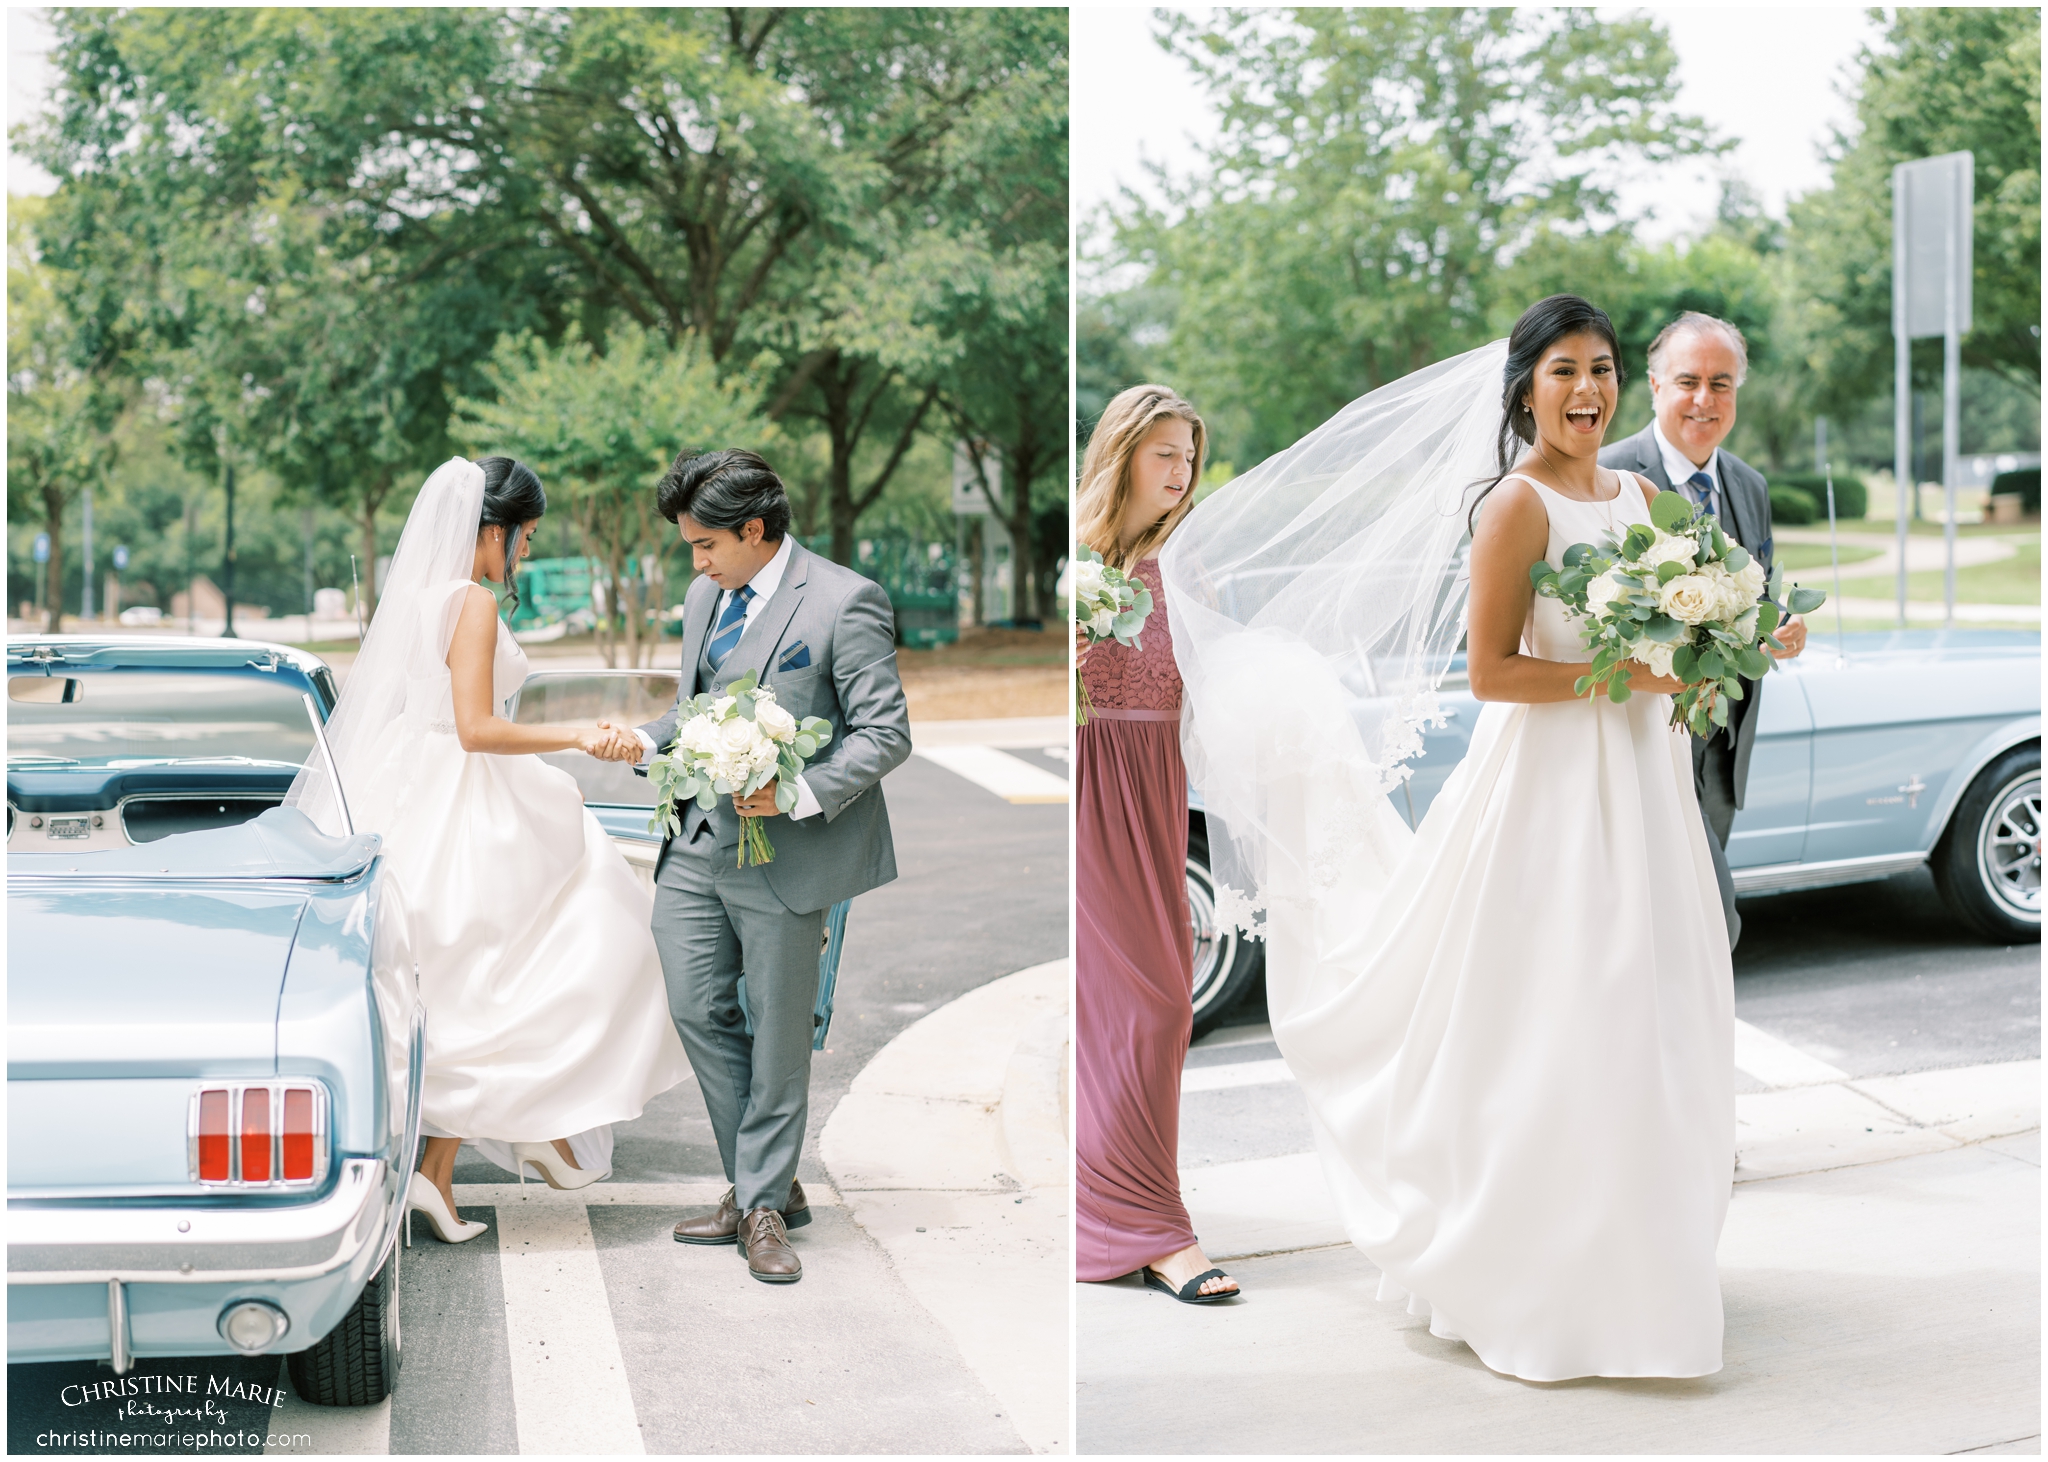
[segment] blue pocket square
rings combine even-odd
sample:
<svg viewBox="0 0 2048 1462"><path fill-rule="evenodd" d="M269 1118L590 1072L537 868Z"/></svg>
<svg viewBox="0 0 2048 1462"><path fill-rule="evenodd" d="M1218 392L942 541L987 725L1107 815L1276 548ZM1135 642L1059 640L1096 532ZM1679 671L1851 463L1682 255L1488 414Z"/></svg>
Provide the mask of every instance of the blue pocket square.
<svg viewBox="0 0 2048 1462"><path fill-rule="evenodd" d="M799 640L785 649L778 658L775 666L778 671L807 669L812 662L807 644Z"/></svg>

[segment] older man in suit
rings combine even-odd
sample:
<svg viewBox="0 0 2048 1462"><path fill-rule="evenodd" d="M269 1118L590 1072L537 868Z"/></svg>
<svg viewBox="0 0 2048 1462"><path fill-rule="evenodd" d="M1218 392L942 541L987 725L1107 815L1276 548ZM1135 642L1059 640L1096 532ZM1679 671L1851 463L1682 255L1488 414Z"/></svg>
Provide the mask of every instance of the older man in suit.
<svg viewBox="0 0 2048 1462"><path fill-rule="evenodd" d="M1746 343L1740 331L1728 322L1696 312L1685 312L1659 332L1647 354L1654 418L1642 432L1601 449L1601 465L1640 473L1665 490L1677 490L1717 515L1726 533L1758 559L1768 576L1772 566L1773 542L1768 485L1760 473L1720 446L1736 422L1738 393L1747 369ZM1695 782L1722 893L1731 949L1739 936L1740 925L1725 851L1735 812L1741 808L1764 682L1757 682L1743 700L1733 703L1727 729L1692 741ZM1795 657L1804 647L1807 627L1795 617L1776 632L1784 652L1770 652L1779 658Z"/></svg>
<svg viewBox="0 0 2048 1462"><path fill-rule="evenodd" d="M774 782L746 799L722 798L708 813L692 802L679 808L682 832L664 842L657 864L653 927L676 1027L693 1066L731 1187L716 1211L675 1225L677 1242L737 1245L754 1278L774 1284L797 1281L802 1268L786 1232L811 1218L795 1172L805 1131L820 948L828 908L896 877L890 826L879 782L911 753L906 701L895 661L893 607L875 582L807 551L789 535L790 510L784 485L752 451L730 450L678 459L657 487L659 509L689 544L697 573L686 594L678 706L637 731L649 752L673 740L682 701L755 672L792 716L827 718L833 736L796 780L796 804L786 818L778 815ZM736 867L742 817L771 817L775 857L765 865Z"/></svg>

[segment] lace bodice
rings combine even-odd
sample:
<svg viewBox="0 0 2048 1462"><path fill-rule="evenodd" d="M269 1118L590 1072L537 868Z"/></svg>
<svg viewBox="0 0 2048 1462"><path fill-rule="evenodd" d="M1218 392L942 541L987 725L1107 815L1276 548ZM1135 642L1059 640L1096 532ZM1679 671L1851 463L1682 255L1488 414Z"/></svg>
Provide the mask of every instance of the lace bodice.
<svg viewBox="0 0 2048 1462"><path fill-rule="evenodd" d="M1130 650L1112 641L1099 642L1089 649L1083 665L1083 677L1092 706L1105 710L1150 710L1177 713L1181 708L1182 684L1172 645L1167 605L1156 558L1147 558L1134 567L1130 576L1146 585L1152 596L1152 609L1139 636L1140 649Z"/></svg>

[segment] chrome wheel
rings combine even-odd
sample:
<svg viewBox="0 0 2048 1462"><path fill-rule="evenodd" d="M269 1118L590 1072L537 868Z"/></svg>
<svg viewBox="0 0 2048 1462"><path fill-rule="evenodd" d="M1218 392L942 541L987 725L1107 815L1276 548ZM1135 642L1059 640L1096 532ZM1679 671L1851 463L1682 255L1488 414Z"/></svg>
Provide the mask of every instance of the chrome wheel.
<svg viewBox="0 0 2048 1462"><path fill-rule="evenodd" d="M1235 929L1225 930L1218 926L1213 891L1206 869L1190 858L1187 868L1187 891L1193 947L1192 1006L1198 1019L1221 993L1234 960L1238 935Z"/></svg>
<svg viewBox="0 0 2048 1462"><path fill-rule="evenodd" d="M2042 801L2040 776L2036 770L2009 783L1993 797L1990 811L1980 824L1977 865L1985 889L1997 902L2019 918L2038 922L2041 911L2042 832Z"/></svg>

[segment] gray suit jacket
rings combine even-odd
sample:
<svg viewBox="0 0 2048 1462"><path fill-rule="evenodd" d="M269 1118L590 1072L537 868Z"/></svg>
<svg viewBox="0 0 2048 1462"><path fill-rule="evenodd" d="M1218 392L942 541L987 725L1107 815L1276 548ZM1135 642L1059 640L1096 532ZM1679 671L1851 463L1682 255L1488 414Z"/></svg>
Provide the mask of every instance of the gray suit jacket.
<svg viewBox="0 0 2048 1462"><path fill-rule="evenodd" d="M796 914L818 911L896 878L892 836L880 781L911 753L907 706L895 657L893 609L877 583L796 545L775 593L753 617L709 687L694 682L721 588L701 575L686 590L679 703L661 718L640 728L662 749L674 736L681 700L702 690L720 690L752 669L793 716L822 716L832 724L832 739L804 771L804 780L821 805L822 813L799 821L777 816L767 824L776 855L763 871L775 895ZM721 851L736 855L740 824L729 797L721 797L711 817ZM808 649L808 666L777 670L777 662L800 643Z"/></svg>
<svg viewBox="0 0 2048 1462"><path fill-rule="evenodd" d="M1759 560L1768 578L1773 565L1773 536L1766 478L1724 449L1719 454L1723 529ZM1713 738L1710 746L1732 747L1734 760L1732 782L1735 806L1743 806L1748 768L1756 732L1756 714L1766 681L1746 685L1746 698L1732 705L1728 739ZM1598 460L1602 466L1639 473L1663 490L1681 490L1665 472L1662 456L1649 425L1637 434L1602 448Z"/></svg>

